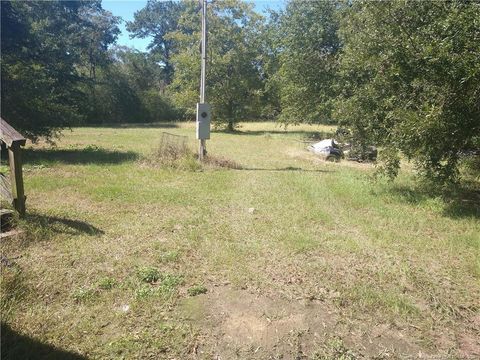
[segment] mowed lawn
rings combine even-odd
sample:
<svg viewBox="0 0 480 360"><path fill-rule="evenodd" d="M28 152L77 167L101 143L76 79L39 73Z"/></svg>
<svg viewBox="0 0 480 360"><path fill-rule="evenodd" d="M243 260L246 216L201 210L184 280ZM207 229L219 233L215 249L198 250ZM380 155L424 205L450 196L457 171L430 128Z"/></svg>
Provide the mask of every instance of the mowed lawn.
<svg viewBox="0 0 480 360"><path fill-rule="evenodd" d="M407 167L393 184L372 180L373 166L348 162L324 163L305 150L304 140L335 130L331 126L290 126L287 131L270 123L246 123L235 133L214 132L208 144L209 155L238 163L239 169L210 165L203 168L188 160L180 169L158 166L154 154L163 132L187 136L190 148L195 149L194 124L183 123L151 126L77 128L64 132L56 147L40 144L27 146L24 169L28 216L19 223L26 233L17 239L2 240L2 253L10 262L2 265L2 359L54 358L133 359L236 359L411 358L434 356L441 358L480 358L480 216L478 192L465 199L435 197L421 190Z"/></svg>

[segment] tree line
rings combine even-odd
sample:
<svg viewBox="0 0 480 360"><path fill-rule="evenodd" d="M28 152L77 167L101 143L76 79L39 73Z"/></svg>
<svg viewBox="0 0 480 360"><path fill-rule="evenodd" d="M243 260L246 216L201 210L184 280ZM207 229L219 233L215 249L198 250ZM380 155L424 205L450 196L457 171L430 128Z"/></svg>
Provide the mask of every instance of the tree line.
<svg viewBox="0 0 480 360"><path fill-rule="evenodd" d="M265 119L278 121L285 124L306 123L333 123L345 128L350 141L364 147L374 144L381 148L382 163L386 173L395 178L402 156L413 160L420 171L429 178L444 182L456 179L461 158L480 149L480 1L395 1L381 2L359 1L289 1L283 10L257 13L252 3L235 0L223 0L209 3L207 98L213 107L215 124L233 131L238 121ZM151 38L147 53L116 45L121 20L102 8L100 1L1 1L2 53L2 116L32 139L52 138L60 128L81 124L169 121L194 118L195 104L199 99L200 7L197 1L149 1L126 25L131 37Z"/></svg>

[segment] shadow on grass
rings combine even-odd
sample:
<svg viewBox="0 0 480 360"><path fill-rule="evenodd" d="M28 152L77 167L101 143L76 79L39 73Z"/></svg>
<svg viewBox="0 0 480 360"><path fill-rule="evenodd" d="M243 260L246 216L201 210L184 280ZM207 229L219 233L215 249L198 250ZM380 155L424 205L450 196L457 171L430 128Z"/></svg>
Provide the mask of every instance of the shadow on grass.
<svg viewBox="0 0 480 360"><path fill-rule="evenodd" d="M28 359L32 360L37 359L79 360L88 358L81 355L71 352L66 351L44 343L14 331L7 323L1 322L1 359L5 360Z"/></svg>
<svg viewBox="0 0 480 360"><path fill-rule="evenodd" d="M334 137L334 132L315 131L301 130L297 131L281 130L275 130L267 131L263 130L259 131L255 130L250 131L250 130L245 131L237 130L232 131L226 130L214 130L213 133L219 133L235 135L265 136L274 135L289 135L300 136L304 139L314 141Z"/></svg>
<svg viewBox="0 0 480 360"><path fill-rule="evenodd" d="M28 213L28 210L24 220L28 227L35 231L43 231L49 233L62 233L72 235L78 235L85 234L93 236L94 235L101 235L105 232L84 221L65 218L61 217L42 215L35 213Z"/></svg>
<svg viewBox="0 0 480 360"><path fill-rule="evenodd" d="M321 173L332 172L331 170L315 169L305 169L297 167L274 168L254 168L243 167L236 169L239 170L260 171L266 171L291 172L317 172Z"/></svg>
<svg viewBox="0 0 480 360"><path fill-rule="evenodd" d="M140 157L137 153L130 151L125 152L117 151L112 151L96 147L88 147L81 149L31 149L31 148L23 150L23 159L25 164L61 163L66 164L117 164L129 161L134 161Z"/></svg>
<svg viewBox="0 0 480 360"><path fill-rule="evenodd" d="M156 122L154 123L123 123L115 124L117 123L97 124L93 124L87 125L84 127L97 128L177 128L179 127L177 123L175 122L167 123L169 122Z"/></svg>
<svg viewBox="0 0 480 360"><path fill-rule="evenodd" d="M470 185L461 185L454 189L449 191L440 192L429 189L424 189L420 187L395 186L390 191L403 201L413 205L419 205L435 198L440 198L443 203L443 215L452 218L467 218L471 217L476 218L480 218L480 190L473 185L469 184Z"/></svg>

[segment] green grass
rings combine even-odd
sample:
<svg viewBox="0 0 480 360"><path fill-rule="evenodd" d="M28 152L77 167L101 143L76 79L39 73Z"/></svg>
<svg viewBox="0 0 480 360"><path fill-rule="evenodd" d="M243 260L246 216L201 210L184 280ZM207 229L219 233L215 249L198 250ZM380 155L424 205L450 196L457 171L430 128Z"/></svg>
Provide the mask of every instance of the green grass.
<svg viewBox="0 0 480 360"><path fill-rule="evenodd" d="M199 339L207 339L212 332L204 323L187 321L181 310L184 300L220 284L239 289L254 289L261 296L288 299L294 303L303 299L316 299L338 314L340 321L359 321L365 324L394 324L426 351L443 355L449 345L438 343L439 334L448 333L453 337L473 331L471 323L479 310L480 285L480 228L478 203L433 195L418 185L407 167L395 183L372 182L373 166L363 164L322 162L306 151L302 140L333 131L332 127L303 125L285 130L269 123L244 123L238 133L214 132L208 144L209 155L235 161L242 169L230 169L213 165L172 167L156 166L154 156L162 131L188 136L189 146L196 149L193 124L146 127L79 128L66 132L53 149L45 144L29 145L25 153L25 181L28 215L21 223L28 236L2 244L4 256L15 259L16 266L2 268L2 319L13 331L46 344L94 358L185 358ZM450 351L462 353L462 344L454 342ZM347 358L351 355L343 348L337 351ZM409 332L409 323L415 326L415 336Z"/></svg>

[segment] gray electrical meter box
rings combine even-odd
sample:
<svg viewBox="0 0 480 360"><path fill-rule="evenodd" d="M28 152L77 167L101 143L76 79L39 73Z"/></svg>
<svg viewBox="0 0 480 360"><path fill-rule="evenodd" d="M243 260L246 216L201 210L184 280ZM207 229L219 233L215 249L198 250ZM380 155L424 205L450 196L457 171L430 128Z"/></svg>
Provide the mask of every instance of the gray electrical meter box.
<svg viewBox="0 0 480 360"><path fill-rule="evenodd" d="M210 131L211 113L211 109L209 104L205 103L197 103L197 114L196 131L196 135L197 139L210 139Z"/></svg>

